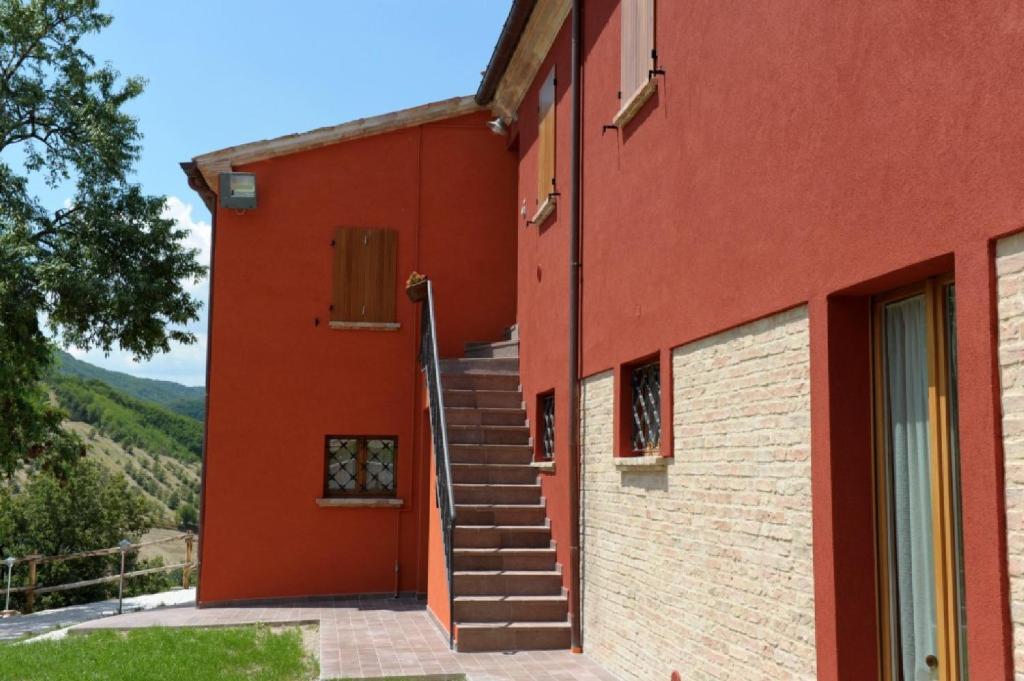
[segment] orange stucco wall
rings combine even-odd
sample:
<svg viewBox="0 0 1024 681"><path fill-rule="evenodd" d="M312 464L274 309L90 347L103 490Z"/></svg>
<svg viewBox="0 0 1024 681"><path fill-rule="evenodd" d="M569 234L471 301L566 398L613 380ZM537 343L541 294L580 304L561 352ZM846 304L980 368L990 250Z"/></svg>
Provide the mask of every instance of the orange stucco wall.
<svg viewBox="0 0 1024 681"><path fill-rule="evenodd" d="M245 213L219 209L216 219L213 283L208 428L200 603L324 594L392 593L396 587L395 560L400 567L398 587L402 592L426 592L426 567L424 525L429 490L421 433L422 396L417 358L419 310L402 293L404 279L412 269L428 274L435 283L441 355L458 356L465 341L497 339L515 317L515 158L485 126L486 114L480 113L262 161L236 170L256 172L260 207ZM332 231L339 226L379 227L398 230L397 332L330 330ZM322 493L324 436L329 434L398 436L397 495L406 501L402 510L320 508L314 501Z"/></svg>
<svg viewBox="0 0 1024 681"><path fill-rule="evenodd" d="M819 679L872 679L877 659L872 510L869 323L869 296L940 273L955 272L956 287L968 645L971 679L1008 679L1011 668L998 392L993 241L1024 226L1024 155L1014 152L1024 145L1021 10L1012 3L987 0L967 5L909 0L892 3L658 1L655 43L661 69L656 92L624 130L607 129L620 105L620 0L587 0L582 8L581 145L581 377L614 370L758 318L805 303L810 307L816 629ZM567 372L570 109L570 34L567 20L522 101L512 135L520 155L519 198L532 211L537 203L537 90L553 63L556 67L556 172L562 204L543 226L520 221L518 314L523 394L534 425L537 394L556 389L556 474L545 476L544 490L560 563L569 560L568 452ZM662 385L672 385L666 361Z"/></svg>

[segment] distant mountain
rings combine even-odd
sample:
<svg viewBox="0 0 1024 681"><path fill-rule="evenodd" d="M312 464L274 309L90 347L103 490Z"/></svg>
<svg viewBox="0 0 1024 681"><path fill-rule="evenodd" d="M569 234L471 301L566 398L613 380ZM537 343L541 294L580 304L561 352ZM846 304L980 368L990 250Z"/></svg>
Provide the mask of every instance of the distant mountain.
<svg viewBox="0 0 1024 681"><path fill-rule="evenodd" d="M124 373L103 369L75 358L66 352L58 351L57 369L59 373L88 380L98 380L127 395L161 405L177 413L200 421L204 420L205 400L205 388L186 386L174 382L141 378Z"/></svg>
<svg viewBox="0 0 1024 681"><path fill-rule="evenodd" d="M104 435L117 442L130 452L132 448L142 448L151 454L172 457L188 463L198 462L202 454L203 426L197 419L174 412L164 406L126 394L100 380L56 373L46 381L57 401L68 413L71 420L87 423Z"/></svg>

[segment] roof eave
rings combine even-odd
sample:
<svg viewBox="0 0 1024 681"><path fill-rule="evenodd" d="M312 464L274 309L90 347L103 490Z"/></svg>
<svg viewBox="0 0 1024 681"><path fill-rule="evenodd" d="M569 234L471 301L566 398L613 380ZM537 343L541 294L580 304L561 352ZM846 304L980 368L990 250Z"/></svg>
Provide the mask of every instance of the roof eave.
<svg viewBox="0 0 1024 681"><path fill-rule="evenodd" d="M537 0L514 0L500 34L475 96L476 103L481 106L486 106L490 104L514 54L526 27Z"/></svg>
<svg viewBox="0 0 1024 681"><path fill-rule="evenodd" d="M472 96L463 96L426 104L415 107L351 121L341 124L225 148L194 157L191 162L202 176L208 190L216 192L218 174L225 172L230 172L237 166L309 150L345 141L362 138L470 114L483 110Z"/></svg>

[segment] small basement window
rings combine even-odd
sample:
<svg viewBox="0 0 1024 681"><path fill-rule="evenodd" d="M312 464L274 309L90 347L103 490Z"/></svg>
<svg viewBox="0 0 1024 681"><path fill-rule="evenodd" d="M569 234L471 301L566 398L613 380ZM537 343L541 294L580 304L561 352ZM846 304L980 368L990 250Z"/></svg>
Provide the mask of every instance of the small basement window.
<svg viewBox="0 0 1024 681"><path fill-rule="evenodd" d="M631 371L632 439L632 448L634 453L647 454L658 454L661 442L661 411L660 363L657 361L633 367Z"/></svg>
<svg viewBox="0 0 1024 681"><path fill-rule="evenodd" d="M540 396L538 406L540 431L539 435L540 445L540 455L542 460L553 460L555 453L555 395L553 391Z"/></svg>
<svg viewBox="0 0 1024 681"><path fill-rule="evenodd" d="M325 469L324 498L352 496L391 497L396 493L397 437L327 436L325 446Z"/></svg>

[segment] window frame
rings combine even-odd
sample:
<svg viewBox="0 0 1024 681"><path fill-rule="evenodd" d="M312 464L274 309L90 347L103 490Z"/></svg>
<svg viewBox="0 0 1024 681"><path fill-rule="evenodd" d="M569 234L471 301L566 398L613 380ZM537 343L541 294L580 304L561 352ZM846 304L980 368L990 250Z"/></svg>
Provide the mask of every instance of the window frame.
<svg viewBox="0 0 1024 681"><path fill-rule="evenodd" d="M950 425L955 416L951 401L950 350L946 341L950 320L943 293L956 283L953 274L946 274L872 297L872 360L873 434L872 460L875 503L875 567L879 586L877 608L878 625L879 679L891 681L900 675L895 668L898 651L893 620L896 615L894 572L891 484L889 479L888 406L886 391L884 313L887 305L923 295L926 312L926 344L928 367L928 398L932 528L936 597L936 635L939 678L943 681L958 681L968 645L961 637L958 605L963 585L956 580L962 555L962 538L953 507L954 495L963 496L952 487L959 481L959 472L952 470L953 463Z"/></svg>
<svg viewBox="0 0 1024 681"><path fill-rule="evenodd" d="M671 459L673 455L673 389L672 356L671 350L661 350L621 364L615 369L614 442L614 457L618 459L636 458L649 459ZM633 446L633 369L657 363L659 375L659 442L656 447L644 450L636 450Z"/></svg>
<svg viewBox="0 0 1024 681"><path fill-rule="evenodd" d="M537 430L535 438L535 460L544 463L555 461L557 449L557 404L555 391L553 389L538 394L536 400L536 414ZM551 446L549 455L547 449L548 413L546 405L551 402L550 437Z"/></svg>
<svg viewBox="0 0 1024 681"><path fill-rule="evenodd" d="M332 247L330 325L334 328L396 328L398 323L397 294L398 231L390 228L376 227L349 227L336 227ZM376 241L375 248L380 249L381 260L374 264L367 264L368 260L361 260L355 250L361 236L365 247L371 238ZM362 298L362 311L356 315L352 311L357 303L353 298ZM367 304L376 301L381 310L367 310Z"/></svg>
<svg viewBox="0 0 1024 681"><path fill-rule="evenodd" d="M322 499L368 498L392 499L397 497L398 487L399 439L397 435L369 435L329 434L324 437L322 478L323 484ZM330 444L332 440L357 440L356 466L357 464L356 481L357 490L353 491L339 490L330 490L329 485L330 480L329 469L331 455ZM365 487L365 479L367 463L367 443L372 440L391 440L394 444L394 456L392 464L392 483L390 491L375 490L371 491L358 489Z"/></svg>
<svg viewBox="0 0 1024 681"><path fill-rule="evenodd" d="M621 129L631 121L657 89L657 82L652 72L657 69L656 29L657 23L657 0L622 0L619 5L620 17L620 64L618 100L619 108L613 119L613 125ZM631 23L631 9L635 20L636 6L640 3L649 3L649 35L645 37L644 44L635 44L632 54L626 49L629 43L635 41L640 30ZM637 74L628 72L636 70L647 71L646 77L641 77L635 86L626 80ZM632 27L634 37L629 41L627 34Z"/></svg>
<svg viewBox="0 0 1024 681"><path fill-rule="evenodd" d="M537 97L537 185L536 212L530 223L541 224L551 213L558 195L557 183L557 67L553 64L539 87ZM550 93L550 102L545 108L546 93Z"/></svg>

